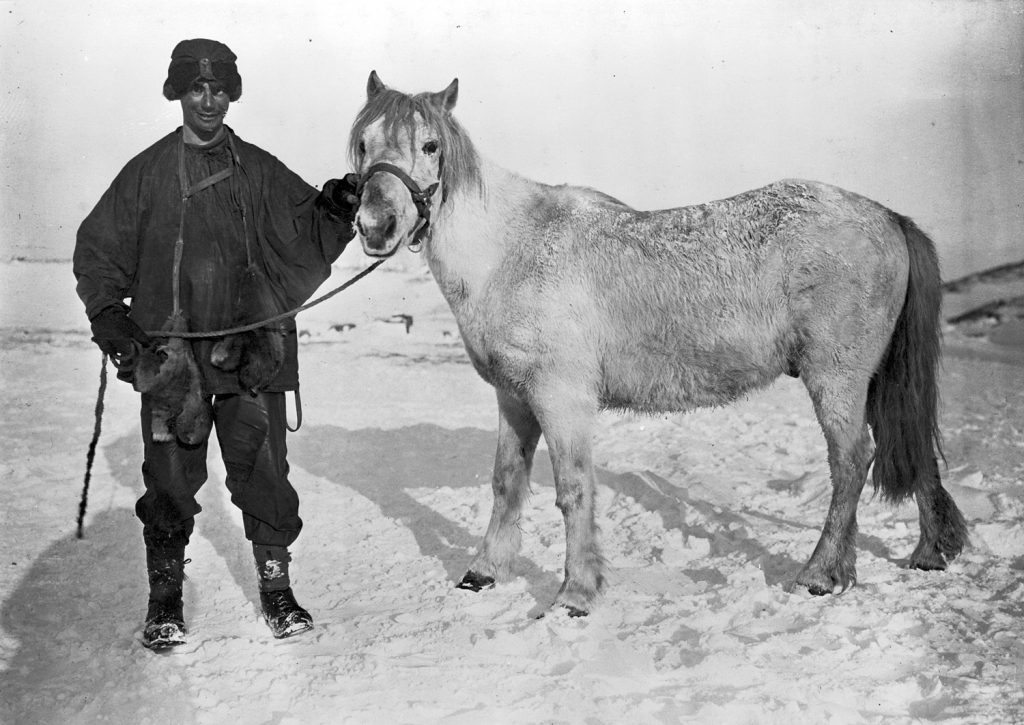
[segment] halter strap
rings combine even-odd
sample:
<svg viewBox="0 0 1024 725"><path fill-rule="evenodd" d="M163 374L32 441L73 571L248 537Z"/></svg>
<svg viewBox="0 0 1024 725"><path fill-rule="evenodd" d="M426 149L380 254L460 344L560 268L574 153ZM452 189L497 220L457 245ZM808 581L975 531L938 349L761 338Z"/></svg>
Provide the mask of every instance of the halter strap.
<svg viewBox="0 0 1024 725"><path fill-rule="evenodd" d="M406 186L410 193L419 217L423 222L417 230L410 245L411 251L419 251L418 246L429 231L432 198L439 185L440 181L434 183L425 189L421 189L408 173L396 165L386 162L379 162L371 165L360 178L355 192L360 197L367 182L377 173L389 173L399 179ZM445 200L447 191L442 191L442 204Z"/></svg>
<svg viewBox="0 0 1024 725"><path fill-rule="evenodd" d="M439 185L439 181L422 190L417 183L401 168L393 164L385 162L379 162L370 166L362 176L357 187L357 194L361 194L363 188L372 176L380 172L390 173L398 178L409 190L421 216L429 219L429 206L433 195Z"/></svg>

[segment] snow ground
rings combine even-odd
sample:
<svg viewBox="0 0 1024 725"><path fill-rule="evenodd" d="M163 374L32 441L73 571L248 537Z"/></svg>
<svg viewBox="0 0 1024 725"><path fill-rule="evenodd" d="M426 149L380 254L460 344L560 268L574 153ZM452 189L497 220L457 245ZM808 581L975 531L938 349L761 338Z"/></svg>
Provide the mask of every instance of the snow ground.
<svg viewBox="0 0 1024 725"><path fill-rule="evenodd" d="M430 277L409 262L383 267L354 288L301 316L304 425L290 440L293 482L302 495L305 530L294 548L293 579L299 599L317 619L313 633L275 642L260 619L253 568L238 516L223 487L223 465L214 453L189 556L186 607L191 642L168 655L155 655L138 645L146 593L141 528L132 511L141 489L136 395L112 378L92 480L84 540L74 534L99 373L99 355L89 341L66 264L0 263L5 302L0 313L5 503L0 516L0 722L7 723L792 723L1024 722L1024 368L1012 357L975 354L985 341L953 337L942 374L948 487L969 519L973 545L944 573L909 571L902 566L918 537L915 507L891 508L865 494L860 509L858 586L838 597L783 591L815 544L829 499L824 444L801 385L789 378L731 408L653 417L604 414L596 438L598 514L611 582L599 609L583 620L544 612L560 584L564 537L546 454L538 455L518 572L512 581L477 594L456 589L490 514L489 484L497 417L492 393L467 364L453 320ZM391 320L397 314L414 315L410 331ZM344 268L327 285L337 284L353 271Z"/></svg>

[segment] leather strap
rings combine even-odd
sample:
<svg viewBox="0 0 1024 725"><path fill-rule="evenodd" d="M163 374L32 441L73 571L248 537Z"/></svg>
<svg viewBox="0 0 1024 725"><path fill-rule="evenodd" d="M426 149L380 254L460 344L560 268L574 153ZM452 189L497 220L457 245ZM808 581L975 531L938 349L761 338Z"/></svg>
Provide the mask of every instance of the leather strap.
<svg viewBox="0 0 1024 725"><path fill-rule="evenodd" d="M296 411L296 424L294 428L287 424L287 419L286 422L286 427L291 432L296 432L301 428L302 422L302 406L300 393L298 387L293 391Z"/></svg>

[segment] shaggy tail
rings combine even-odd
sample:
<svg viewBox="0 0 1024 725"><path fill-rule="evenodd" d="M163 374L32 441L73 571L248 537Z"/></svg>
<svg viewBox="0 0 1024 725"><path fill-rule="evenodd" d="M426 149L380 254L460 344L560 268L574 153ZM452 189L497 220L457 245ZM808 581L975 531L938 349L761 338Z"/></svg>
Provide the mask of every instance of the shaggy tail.
<svg viewBox="0 0 1024 725"><path fill-rule="evenodd" d="M897 503L918 492L932 489L938 477L936 455L942 456L938 422L937 368L940 355L940 331L941 281L937 255L932 241L909 218L894 215L905 236L909 257L909 269L905 301L887 349L869 386L867 406L867 420L872 429L876 444L873 468L873 481L876 492L880 490L884 499Z"/></svg>

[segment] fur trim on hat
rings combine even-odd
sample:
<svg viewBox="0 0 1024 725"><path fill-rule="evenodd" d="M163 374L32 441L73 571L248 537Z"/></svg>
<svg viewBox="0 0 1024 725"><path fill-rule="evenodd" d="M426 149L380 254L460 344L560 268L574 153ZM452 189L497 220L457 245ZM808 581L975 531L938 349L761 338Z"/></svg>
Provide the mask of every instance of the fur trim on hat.
<svg viewBox="0 0 1024 725"><path fill-rule="evenodd" d="M229 47L217 41L202 38L180 41L172 51L168 74L163 89L164 96L169 100L180 100L197 81L214 82L219 83L228 94L230 101L234 102L240 97L242 90L242 81L235 62L237 58Z"/></svg>

